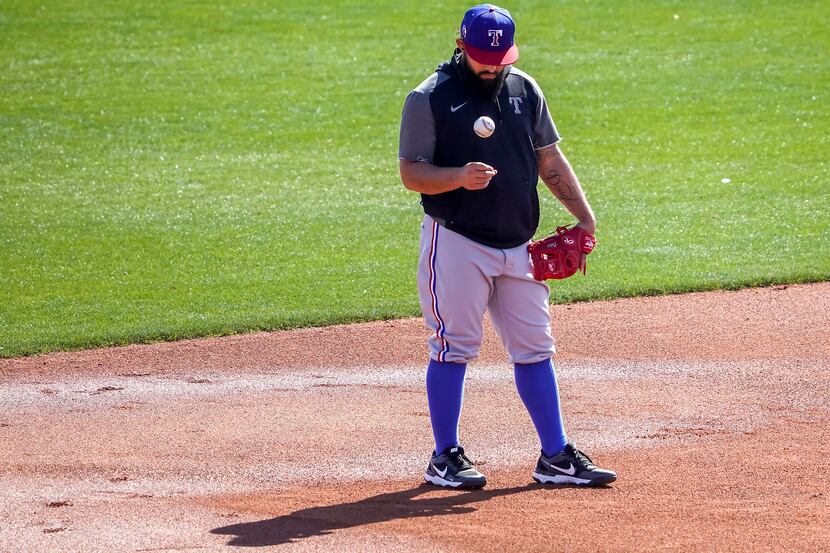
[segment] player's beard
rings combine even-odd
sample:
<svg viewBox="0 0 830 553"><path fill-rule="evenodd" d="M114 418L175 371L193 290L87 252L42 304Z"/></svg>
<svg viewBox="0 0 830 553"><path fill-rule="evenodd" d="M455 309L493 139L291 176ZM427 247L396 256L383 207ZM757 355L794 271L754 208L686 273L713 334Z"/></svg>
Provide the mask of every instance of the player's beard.
<svg viewBox="0 0 830 553"><path fill-rule="evenodd" d="M506 66L499 72L495 78L491 79L484 79L478 74L474 72L467 62L466 54L462 58L461 65L465 74L467 82L475 91L483 97L493 101L497 99L502 89L508 73Z"/></svg>

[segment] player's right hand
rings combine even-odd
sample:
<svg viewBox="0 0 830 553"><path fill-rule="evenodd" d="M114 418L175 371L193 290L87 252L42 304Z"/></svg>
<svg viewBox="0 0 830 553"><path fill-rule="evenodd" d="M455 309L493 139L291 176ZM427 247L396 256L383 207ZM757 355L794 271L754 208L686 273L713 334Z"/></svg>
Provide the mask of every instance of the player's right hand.
<svg viewBox="0 0 830 553"><path fill-rule="evenodd" d="M470 162L463 167L459 168L460 173L459 177L460 187L470 190L480 190L486 188L493 176L497 175L497 170L490 165L480 162Z"/></svg>

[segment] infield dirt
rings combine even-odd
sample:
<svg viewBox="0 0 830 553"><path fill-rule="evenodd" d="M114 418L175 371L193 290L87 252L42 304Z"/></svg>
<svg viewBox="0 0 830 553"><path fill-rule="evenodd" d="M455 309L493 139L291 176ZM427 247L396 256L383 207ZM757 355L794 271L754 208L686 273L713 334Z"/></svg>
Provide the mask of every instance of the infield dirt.
<svg viewBox="0 0 830 553"><path fill-rule="evenodd" d="M421 478L432 445L424 388L426 328L416 319L126 347L0 360L0 551L150 551L253 546L279 550L429 551L566 550L823 550L830 540L830 283L815 284L553 306L552 311L558 350L556 362L568 435L601 465L618 471L619 481L605 489L543 488L531 482L530 471L538 453L537 437L517 395L501 344L488 324L481 358L470 366L461 429L465 447L490 480L484 491L455 492L426 487Z"/></svg>

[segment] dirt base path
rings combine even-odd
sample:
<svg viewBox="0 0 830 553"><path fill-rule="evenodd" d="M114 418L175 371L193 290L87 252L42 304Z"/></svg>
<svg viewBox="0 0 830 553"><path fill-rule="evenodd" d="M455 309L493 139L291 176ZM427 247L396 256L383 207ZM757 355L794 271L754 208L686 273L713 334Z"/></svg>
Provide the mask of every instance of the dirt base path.
<svg viewBox="0 0 830 553"><path fill-rule="evenodd" d="M605 489L543 488L531 483L530 471L538 453L538 441L513 385L512 373L497 337L488 325L482 357L470 366L461 429L464 445L490 479L482 492L449 492L422 485L421 475L432 446L424 388L426 330L417 319L96 350L0 361L0 550L152 551L254 546L282 550L424 551L579 550L822 550L830 538L830 283L555 306L552 310L559 351L556 360L568 435L600 464L618 471L619 481Z"/></svg>

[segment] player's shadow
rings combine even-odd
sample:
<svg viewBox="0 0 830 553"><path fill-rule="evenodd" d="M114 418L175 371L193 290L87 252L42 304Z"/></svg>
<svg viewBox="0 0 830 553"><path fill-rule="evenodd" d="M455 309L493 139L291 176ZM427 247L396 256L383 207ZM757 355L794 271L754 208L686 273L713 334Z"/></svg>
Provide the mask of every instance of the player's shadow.
<svg viewBox="0 0 830 553"><path fill-rule="evenodd" d="M423 484L415 488L373 496L354 502L306 508L281 516L254 522L234 524L213 529L210 533L233 536L227 545L252 547L284 544L310 537L328 534L336 530L398 519L468 513L476 511L475 504L497 497L533 490L534 484L507 488L478 490L456 493L446 496L415 499L420 495L437 489Z"/></svg>

